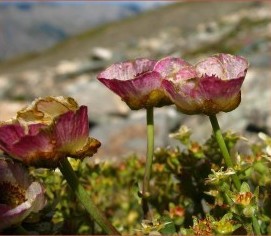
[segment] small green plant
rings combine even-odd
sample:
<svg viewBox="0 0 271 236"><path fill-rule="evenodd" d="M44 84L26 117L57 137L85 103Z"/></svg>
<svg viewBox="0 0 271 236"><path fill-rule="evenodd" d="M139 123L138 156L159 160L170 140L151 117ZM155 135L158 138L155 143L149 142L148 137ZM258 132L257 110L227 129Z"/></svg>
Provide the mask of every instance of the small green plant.
<svg viewBox="0 0 271 236"><path fill-rule="evenodd" d="M152 215L152 220L143 221L142 216L141 201L139 195L141 179L144 175L144 161L135 156L128 157L118 163L107 162L96 164L88 161L82 162L74 160L70 161L81 183L99 206L117 229L124 234L149 234L154 231L161 234L176 233L201 235L228 234L253 234L253 227L250 219L252 214L256 214L260 220L261 233L270 235L270 213L267 207L271 205L270 193L271 175L270 169L271 164L266 158L267 143L263 142L250 145L251 155L236 154L236 170L224 167L223 158L218 148L213 148L217 145L214 135L203 144L190 139L190 132L187 127L183 127L176 133L170 135L180 141L180 146L167 148L159 148L155 150L152 168L152 177L150 181L151 196L149 202ZM48 201L46 209L41 214L46 227L42 232L47 234L51 232L65 234L69 233L78 234L98 234L104 231L95 223L90 224L88 216L79 202L71 192L61 173L46 169L38 170L33 168L31 172L45 187ZM233 150L237 142L243 142L244 138L229 131L223 134L228 147L229 145ZM240 191L231 190L232 182L231 177L235 172L243 182ZM24 227L28 229L34 229L34 224L24 223Z"/></svg>

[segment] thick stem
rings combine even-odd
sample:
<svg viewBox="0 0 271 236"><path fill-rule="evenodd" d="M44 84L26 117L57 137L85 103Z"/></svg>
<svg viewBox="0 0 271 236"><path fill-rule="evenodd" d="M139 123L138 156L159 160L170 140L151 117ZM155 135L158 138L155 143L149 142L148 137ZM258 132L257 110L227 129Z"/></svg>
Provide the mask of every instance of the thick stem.
<svg viewBox="0 0 271 236"><path fill-rule="evenodd" d="M144 217L146 219L148 215L149 211L148 203L147 199L149 196L150 180L152 167L154 148L154 125L153 112L153 108L147 108L146 113L147 111L147 156L145 168L144 178L143 182L142 199L142 205Z"/></svg>
<svg viewBox="0 0 271 236"><path fill-rule="evenodd" d="M112 235L120 235L120 234L105 217L98 208L97 208L92 200L79 182L79 181L68 160L68 159L64 158L60 163L59 168L69 185L88 212L90 214L91 218L95 220L106 233Z"/></svg>
<svg viewBox="0 0 271 236"><path fill-rule="evenodd" d="M224 158L224 160L228 168L233 168L234 166L234 165L230 156L227 148L222 134L217 119L215 115L211 115L213 116L209 116L210 121L213 129L214 134L219 146L221 151ZM241 184L241 183L237 175L235 173L232 177L233 182L237 190L240 190Z"/></svg>

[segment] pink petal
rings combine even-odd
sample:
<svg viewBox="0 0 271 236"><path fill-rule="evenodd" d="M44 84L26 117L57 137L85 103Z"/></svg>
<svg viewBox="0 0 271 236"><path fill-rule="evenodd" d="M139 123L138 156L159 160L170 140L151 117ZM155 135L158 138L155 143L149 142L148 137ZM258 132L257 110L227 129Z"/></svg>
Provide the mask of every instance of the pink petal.
<svg viewBox="0 0 271 236"><path fill-rule="evenodd" d="M27 127L28 128L27 133L27 134L32 136L38 134L39 131L43 128L48 127L44 124L40 124L40 123L38 124L32 124Z"/></svg>
<svg viewBox="0 0 271 236"><path fill-rule="evenodd" d="M9 152L10 148L12 145L20 140L20 138L24 136L24 128L18 124L6 124L8 125L4 125L0 126L0 147L3 151L8 152Z"/></svg>
<svg viewBox="0 0 271 236"><path fill-rule="evenodd" d="M121 81L119 80L111 80L101 79L99 80L103 83L114 92L124 99L132 97L134 98L138 97L140 100L140 97L144 96L151 92L153 90L159 88L159 87L161 83L161 79L160 74L159 74L155 72L148 72L139 76L132 80Z"/></svg>
<svg viewBox="0 0 271 236"><path fill-rule="evenodd" d="M41 210L45 206L46 202L45 195L45 191L43 187L42 187L40 183L36 182L32 182L30 186L28 188L26 192L26 198L31 204L31 211L33 212L37 212Z"/></svg>
<svg viewBox="0 0 271 236"><path fill-rule="evenodd" d="M18 142L21 138L27 134L32 135L33 135L37 134L42 127L45 127L45 125L41 124L34 124L27 126L29 127L24 127L19 124L7 124L9 125L4 125L0 126L0 148L6 151L8 150L7 146L11 146L15 143Z"/></svg>
<svg viewBox="0 0 271 236"><path fill-rule="evenodd" d="M23 136L24 136L24 128L18 124L7 124L9 125L4 125L0 126L0 140L3 142L11 144L17 141Z"/></svg>
<svg viewBox="0 0 271 236"><path fill-rule="evenodd" d="M183 79L192 78L196 76L196 74L191 65L182 59L181 58L167 57L158 61L154 67L154 71L156 71L161 74L162 77L164 78L173 77L173 80L176 76L176 74L179 74Z"/></svg>
<svg viewBox="0 0 271 236"><path fill-rule="evenodd" d="M53 165L54 162L57 157L55 151L54 153L55 145L55 137L51 137L53 136L47 131L40 130L40 132L33 136L29 135L24 136L21 140L13 145L8 153L10 155L16 159L23 161L25 164L37 166L42 166L43 164L47 166ZM48 160L51 159L50 161Z"/></svg>
<svg viewBox="0 0 271 236"><path fill-rule="evenodd" d="M248 69L248 64L247 60L242 57L228 54L219 54L211 57L209 57L196 65L196 69L198 73L199 77L207 75L208 76L215 76L223 80L235 79L241 77L245 77L247 69Z"/></svg>
<svg viewBox="0 0 271 236"><path fill-rule="evenodd" d="M14 162L11 160L1 160L0 158L0 182L9 182L9 183L18 185L25 189L30 185L31 181L29 177L29 175L26 169L22 165L17 163L15 165Z"/></svg>
<svg viewBox="0 0 271 236"><path fill-rule="evenodd" d="M87 108L86 106L81 106L76 112L70 111L62 115L57 119L55 127L56 143L58 149L64 152L68 153L72 153L77 151L81 149L85 145L88 140L89 132L89 128Z"/></svg>
<svg viewBox="0 0 271 236"><path fill-rule="evenodd" d="M184 85L180 86L171 81L165 80L162 83L162 85L167 94L170 98L172 102L176 105L178 109L186 114L195 114L199 112L200 110L199 106L203 101L198 97L197 96L198 94L195 89L194 86L189 87Z"/></svg>
<svg viewBox="0 0 271 236"><path fill-rule="evenodd" d="M0 206L0 231L4 229L13 225L19 224L21 222L32 212L37 212L42 209L45 205L44 191L40 184L36 182L33 182L29 187L28 192L33 192L31 193L31 197L30 199L28 195L27 201L24 202L16 207L12 209L5 205Z"/></svg>
<svg viewBox="0 0 271 236"><path fill-rule="evenodd" d="M114 92L120 96L128 105L132 109L139 109L147 106L147 105L151 106L155 106L159 103L162 98L163 101L163 95L159 96L151 102L147 100L150 94L151 93L160 90L162 94L161 84L161 77L159 73L155 72L147 72L142 74L131 80L122 81L118 80L113 80L99 79L103 83Z"/></svg>
<svg viewBox="0 0 271 236"><path fill-rule="evenodd" d="M216 78L212 77L207 77L200 80L198 86L205 105L202 108L202 112L208 115L218 113L219 111L228 112L233 110L240 104L241 100L241 94L240 90L245 77L241 78L228 80L220 80Z"/></svg>
<svg viewBox="0 0 271 236"><path fill-rule="evenodd" d="M54 153L55 145L55 137L52 137L51 131L42 129L47 126L40 124L36 124L30 125L25 128L17 124L13 124L11 125L5 125L0 127L0 148L12 157L21 161L28 165L34 165L39 166L38 163L42 163L50 157L52 158L51 164L56 157L57 159L56 153ZM24 133L24 129L26 129L27 134Z"/></svg>
<svg viewBox="0 0 271 236"><path fill-rule="evenodd" d="M4 214L0 215L0 231L13 225L15 225L21 223L31 212L31 206L29 202L25 202L23 203L17 207L5 212Z"/></svg>
<svg viewBox="0 0 271 236"><path fill-rule="evenodd" d="M130 62L117 63L112 65L109 67L104 71L99 74L97 78L100 80L119 80L124 81L133 79L137 76L141 74L152 70L156 62L157 61L145 59L137 59L137 60Z"/></svg>
<svg viewBox="0 0 271 236"><path fill-rule="evenodd" d="M209 57L202 61L198 63L197 63L195 67L198 74L198 77L207 76L214 76L218 78L226 80L227 79L227 75L222 63L217 57L213 56L211 57Z"/></svg>
<svg viewBox="0 0 271 236"><path fill-rule="evenodd" d="M198 84L200 92L204 98L205 99L209 100L219 98L229 98L237 95L240 91L244 78L241 78L229 80L221 80L215 77L209 76L211 77L205 77L201 79L200 79Z"/></svg>
<svg viewBox="0 0 271 236"><path fill-rule="evenodd" d="M220 54L214 57L216 57L222 63L225 70L229 79L233 79L245 76L248 68L248 63L246 59L242 57L228 54Z"/></svg>
<svg viewBox="0 0 271 236"><path fill-rule="evenodd" d="M11 207L5 204L0 204L0 217L11 209ZM1 230L1 226L0 228Z"/></svg>

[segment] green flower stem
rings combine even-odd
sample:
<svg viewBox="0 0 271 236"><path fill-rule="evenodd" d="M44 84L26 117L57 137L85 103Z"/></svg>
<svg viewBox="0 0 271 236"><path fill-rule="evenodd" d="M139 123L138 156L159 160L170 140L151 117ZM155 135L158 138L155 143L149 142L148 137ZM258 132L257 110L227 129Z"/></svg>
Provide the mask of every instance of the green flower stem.
<svg viewBox="0 0 271 236"><path fill-rule="evenodd" d="M147 199L148 198L150 194L149 190L150 186L150 180L152 167L154 148L154 123L153 112L153 108L147 108L146 113L147 111L147 156L145 168L144 178L143 182L142 199L142 205L144 217L146 220L149 212L148 202Z"/></svg>
<svg viewBox="0 0 271 236"><path fill-rule="evenodd" d="M211 115L213 116L209 116L210 121L214 132L215 137L218 143L223 156L227 167L232 168L234 167L232 160L230 156L223 137L217 119L215 115ZM252 216L252 223L254 231L256 235L261 235L260 227L257 218L254 216ZM233 182L237 190L239 191L241 186L241 183L237 175L235 174L233 175L232 176Z"/></svg>
<svg viewBox="0 0 271 236"><path fill-rule="evenodd" d="M217 119L215 115L211 115L213 116L209 116L210 121L213 129L214 134L219 146L221 151L224 158L224 160L228 168L233 168L234 166L234 165L230 156L227 148L218 123ZM233 182L237 190L240 190L241 184L241 183L237 175L235 173L232 177Z"/></svg>
<svg viewBox="0 0 271 236"><path fill-rule="evenodd" d="M107 234L114 235L120 235L120 234L105 217L101 212L95 205L94 203L89 196L80 183L67 158L64 158L60 163L59 168L69 185L88 212L93 220L95 220L99 225Z"/></svg>

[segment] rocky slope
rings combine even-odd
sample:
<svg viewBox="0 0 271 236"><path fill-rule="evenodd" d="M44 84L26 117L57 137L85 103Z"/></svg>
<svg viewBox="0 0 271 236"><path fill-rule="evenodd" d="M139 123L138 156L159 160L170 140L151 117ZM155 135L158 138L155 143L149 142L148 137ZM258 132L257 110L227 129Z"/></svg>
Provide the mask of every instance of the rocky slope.
<svg viewBox="0 0 271 236"><path fill-rule="evenodd" d="M144 111L131 112L121 100L96 80L97 73L113 62L140 57L160 58L167 55L180 56L193 63L208 55L219 52L238 54L248 58L250 66L243 88L241 105L234 112L219 114L218 118L223 129L232 129L252 138L256 138L259 131L270 133L271 129L271 113L269 103L271 99L269 78L271 74L270 68L271 28L270 2L189 2L172 5L126 20L108 25L72 38L64 43L42 53L10 61L4 62L0 65L0 107L1 111L0 120L4 120L14 115L15 111L36 97L50 95L63 95L75 97L81 104L88 104L91 128L91 135L101 140L103 144L96 158L108 157L115 158L136 152L140 155L145 156L145 115ZM181 124L188 125L194 132L193 137L203 142L211 133L211 128L207 118L203 116L187 116L179 113L172 106L155 110L156 134L156 146L176 145L176 143L168 138L169 133L178 129Z"/></svg>
<svg viewBox="0 0 271 236"><path fill-rule="evenodd" d="M141 7L128 4L101 4L90 2L73 3L49 2L42 3L38 2L22 2L20 3L0 3L0 24L1 28L0 33L0 60L2 60L18 56L19 54L31 52L38 52L54 45L54 44L72 36L83 32L91 28L93 28L104 23L121 19L135 15L143 10Z"/></svg>

